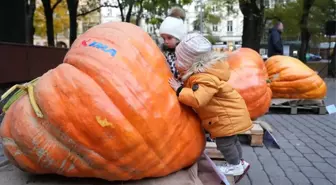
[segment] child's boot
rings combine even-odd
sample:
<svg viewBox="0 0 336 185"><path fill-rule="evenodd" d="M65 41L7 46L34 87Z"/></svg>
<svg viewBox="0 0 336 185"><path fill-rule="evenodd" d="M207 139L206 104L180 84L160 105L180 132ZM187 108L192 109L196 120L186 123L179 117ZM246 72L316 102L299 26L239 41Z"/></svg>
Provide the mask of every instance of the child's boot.
<svg viewBox="0 0 336 185"><path fill-rule="evenodd" d="M243 166L244 170L244 172L248 170L250 166L250 164L243 159L242 158L241 162Z"/></svg>
<svg viewBox="0 0 336 185"><path fill-rule="evenodd" d="M240 163L238 165L234 165L227 163L226 163L222 166L219 167L220 171L225 175L232 176L238 176L243 174L244 172L244 168L241 160Z"/></svg>

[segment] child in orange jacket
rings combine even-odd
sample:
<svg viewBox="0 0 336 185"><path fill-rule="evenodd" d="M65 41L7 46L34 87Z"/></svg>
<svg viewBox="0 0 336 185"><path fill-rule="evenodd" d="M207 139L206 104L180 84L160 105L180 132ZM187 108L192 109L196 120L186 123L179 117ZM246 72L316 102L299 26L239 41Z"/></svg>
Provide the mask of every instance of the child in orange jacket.
<svg viewBox="0 0 336 185"><path fill-rule="evenodd" d="M248 168L249 164L242 160L242 151L237 134L242 133L252 128L252 122L246 105L244 100L237 91L232 88L228 83L230 76L229 64L226 61L226 54L213 52L211 43L204 37L197 33L191 33L184 38L176 48L176 57L177 55L176 67L181 74L184 86L179 82L173 78L169 80L171 87L175 90L180 102L194 108L202 121L202 126L210 133L211 137L215 139L217 145L217 149L223 154L227 163L219 168L226 175L238 176L244 174L244 169Z"/></svg>

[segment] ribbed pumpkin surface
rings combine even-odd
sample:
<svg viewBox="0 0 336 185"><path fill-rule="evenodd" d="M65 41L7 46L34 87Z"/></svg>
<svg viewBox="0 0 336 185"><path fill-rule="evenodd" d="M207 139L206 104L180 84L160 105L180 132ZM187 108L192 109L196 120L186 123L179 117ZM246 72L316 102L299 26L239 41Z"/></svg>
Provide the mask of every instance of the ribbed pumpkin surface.
<svg viewBox="0 0 336 185"><path fill-rule="evenodd" d="M267 112L269 108L272 95L271 89L267 83L268 75L263 61L261 57L258 53L251 49L247 48L241 48L229 54L228 61L230 66L231 74L230 78L229 83L233 88L237 90L244 99L249 111L251 118L255 119L263 115Z"/></svg>
<svg viewBox="0 0 336 185"><path fill-rule="evenodd" d="M316 72L311 69L299 60L295 58L287 56L273 56L266 61L266 65L269 76L271 80L271 88L273 92L273 97L276 98L302 99L317 99L326 97L327 88L325 83Z"/></svg>
<svg viewBox="0 0 336 185"><path fill-rule="evenodd" d="M35 99L45 117L37 118L32 108L27 95L23 96L10 107L6 114L1 127L1 136L6 156L21 169L35 173L55 173L67 176L80 177L95 177L110 180L124 180L163 176L193 164L201 154L205 145L204 134L197 116L189 109L180 105L174 92L168 84L168 79L172 76L161 52L149 36L137 26L127 23L107 23L92 28L77 39L65 57L64 63L44 74L38 81L34 90Z"/></svg>

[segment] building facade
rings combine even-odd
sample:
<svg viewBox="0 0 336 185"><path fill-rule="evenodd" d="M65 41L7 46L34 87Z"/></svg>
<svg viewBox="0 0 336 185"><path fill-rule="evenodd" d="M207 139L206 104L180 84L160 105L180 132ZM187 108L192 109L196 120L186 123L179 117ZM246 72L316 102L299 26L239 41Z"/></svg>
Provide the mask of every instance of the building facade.
<svg viewBox="0 0 336 185"><path fill-rule="evenodd" d="M120 22L121 20L121 14L120 9L115 7L108 6L106 7L102 7L100 11L100 22L102 23L111 22ZM155 33L155 30L149 25L144 22L146 21L142 19L139 26L147 32L151 33ZM114 6L118 6L117 0L101 0L101 4L106 4ZM137 7L133 7L133 12L137 12Z"/></svg>
<svg viewBox="0 0 336 185"><path fill-rule="evenodd" d="M226 8L234 10L228 13L225 8L211 7L212 13L220 15L221 14L221 22L215 25L203 23L204 33L207 36L207 29L209 29L214 37L217 38L217 45L221 45L223 47L240 47L242 42L243 22L243 16L239 8L239 4L236 3ZM186 18L187 16L186 22L187 28L189 32L194 30L194 22L198 17L201 12L201 4L200 0L194 1L189 5L184 7L187 13ZM202 0L203 8L210 0Z"/></svg>

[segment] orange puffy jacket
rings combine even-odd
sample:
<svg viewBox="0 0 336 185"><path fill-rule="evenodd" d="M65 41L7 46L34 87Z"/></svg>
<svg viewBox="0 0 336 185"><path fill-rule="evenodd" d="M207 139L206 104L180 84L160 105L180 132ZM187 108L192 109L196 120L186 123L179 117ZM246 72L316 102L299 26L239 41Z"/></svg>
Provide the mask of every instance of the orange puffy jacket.
<svg viewBox="0 0 336 185"><path fill-rule="evenodd" d="M179 88L177 92L179 101L193 108L198 114L201 119L204 129L210 133L212 138L231 136L244 132L252 128L252 122L246 105L244 100L237 91L230 86L227 81L229 80L230 74L229 66L227 62L223 60L215 60L217 61L204 63L203 60L201 64L194 63L193 65L183 77L185 86L184 88ZM203 71L205 72L198 72Z"/></svg>

